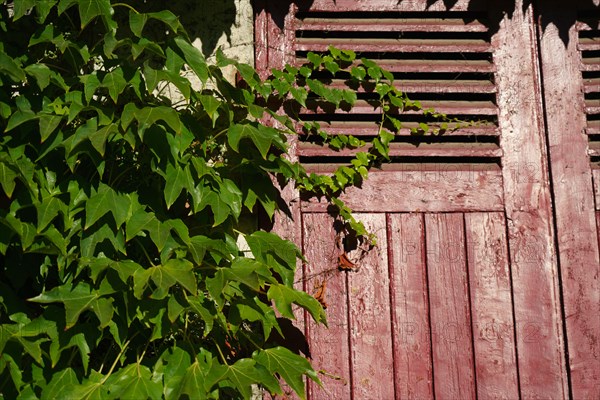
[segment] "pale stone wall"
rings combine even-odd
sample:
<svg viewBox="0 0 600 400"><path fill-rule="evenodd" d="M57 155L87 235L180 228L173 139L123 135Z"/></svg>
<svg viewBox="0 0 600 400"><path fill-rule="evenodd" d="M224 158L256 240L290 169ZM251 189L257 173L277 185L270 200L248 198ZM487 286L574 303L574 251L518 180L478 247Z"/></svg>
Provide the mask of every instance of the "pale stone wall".
<svg viewBox="0 0 600 400"><path fill-rule="evenodd" d="M202 52L209 62L214 61L216 50L220 47L226 56L254 66L254 30L253 11L250 0L201 0L197 1L181 0L163 0L162 6L172 11L177 15L187 31L194 45ZM175 102L181 99L181 94L173 87L167 87L162 91ZM190 70L186 75L192 82L196 90L210 88L210 86L203 88L198 80ZM235 78L235 72L230 68L224 71L225 77L232 83Z"/></svg>

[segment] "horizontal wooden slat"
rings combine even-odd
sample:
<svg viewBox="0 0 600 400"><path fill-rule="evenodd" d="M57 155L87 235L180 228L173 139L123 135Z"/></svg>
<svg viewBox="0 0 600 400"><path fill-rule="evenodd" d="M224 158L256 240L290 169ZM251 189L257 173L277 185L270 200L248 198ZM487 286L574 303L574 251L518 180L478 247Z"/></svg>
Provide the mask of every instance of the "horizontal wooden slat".
<svg viewBox="0 0 600 400"><path fill-rule="evenodd" d="M600 20L588 19L583 18L579 20L576 25L578 31L585 31L596 30L600 29Z"/></svg>
<svg viewBox="0 0 600 400"><path fill-rule="evenodd" d="M502 157L502 150L495 143L422 143L417 146L409 143L391 143L390 148L389 155L393 157L498 157ZM354 149L344 149L339 151L335 151L325 146L311 143L301 142L298 146L298 155L306 157L339 157L352 156L361 151L365 151L372 146L367 143L366 148Z"/></svg>
<svg viewBox="0 0 600 400"><path fill-rule="evenodd" d="M331 123L325 122L319 122L321 128L331 134L342 134L358 136L374 136L378 134L379 130L379 122L351 121L336 121ZM473 126L468 126L453 130L457 124L448 124L448 130L442 136L499 136L498 126L491 124L486 125L480 124ZM402 122L402 129L394 133L398 136L414 136L411 132L411 128L419 128L418 122ZM435 128L440 126L429 122L430 127Z"/></svg>
<svg viewBox="0 0 600 400"><path fill-rule="evenodd" d="M585 79L584 80L584 89L585 93L589 93L600 92L600 76L599 78Z"/></svg>
<svg viewBox="0 0 600 400"><path fill-rule="evenodd" d="M406 93L495 93L496 89L495 84L488 80L418 80L420 79L408 80L399 79L394 81L395 87ZM346 80L334 80L330 86L337 88L341 88L348 89L349 87ZM374 91L374 84L358 87L356 92L370 92Z"/></svg>
<svg viewBox="0 0 600 400"><path fill-rule="evenodd" d="M445 19L439 18L309 18L297 19L295 27L298 30L320 31L381 32L485 32L488 30L487 26L476 20L472 21L456 18L449 18Z"/></svg>
<svg viewBox="0 0 600 400"><path fill-rule="evenodd" d="M432 108L437 112L449 115L497 115L497 107L492 101L449 101L441 100L439 101L422 101L420 102L423 109L427 109ZM350 112L354 114L381 114L381 110L375 101L358 100ZM315 110L317 104L313 101L307 101L308 109L302 111L303 113L312 114L330 114L329 110L322 110L320 107ZM403 114L422 114L422 111L403 110ZM337 114L348 114L348 111L339 109L334 111Z"/></svg>
<svg viewBox="0 0 600 400"><path fill-rule="evenodd" d="M600 114L600 99L592 99L590 100L586 100L585 102L586 108L586 112L588 115L593 114Z"/></svg>
<svg viewBox="0 0 600 400"><path fill-rule="evenodd" d="M412 73L491 73L495 71L495 67L491 61L483 60L467 60L463 59L437 60L424 59L378 59L377 62L381 67L391 72ZM308 63L307 58L297 58L297 66Z"/></svg>
<svg viewBox="0 0 600 400"><path fill-rule="evenodd" d="M302 10L311 11L392 11L396 12L409 11L446 11L449 7L446 6L445 2L439 1L434 3L430 0L371 0L367 1L347 0L312 0L308 2L308 7ZM454 11L477 11L486 10L487 4L479 2L474 2L470 0L453 0L450 8Z"/></svg>
<svg viewBox="0 0 600 400"><path fill-rule="evenodd" d="M445 39L375 39L333 38L296 38L295 49L299 51L327 51L330 45L340 49L362 52L422 52L475 53L490 52L492 49L490 44L484 40L476 39L463 39L459 40Z"/></svg>
<svg viewBox="0 0 600 400"><path fill-rule="evenodd" d="M420 173L425 173L429 176L450 176L450 174L461 174L467 171L473 174L483 172L500 171L499 165L495 163L403 163L393 163L385 163L372 170L373 173L388 172L408 172L412 173L416 171ZM335 172L340 166L348 166L348 164L338 163L320 163L316 164L306 164L305 167L309 173L326 174Z"/></svg>
<svg viewBox="0 0 600 400"><path fill-rule="evenodd" d="M588 120L587 122L587 126L586 133L590 135L600 135L600 120Z"/></svg>
<svg viewBox="0 0 600 400"><path fill-rule="evenodd" d="M579 40L578 49L581 51L593 51L600 50L600 38L580 38Z"/></svg>
<svg viewBox="0 0 600 400"><path fill-rule="evenodd" d="M600 57L590 57L588 58L583 58L582 61L582 70L588 72L600 71Z"/></svg>
<svg viewBox="0 0 600 400"><path fill-rule="evenodd" d="M410 170L387 172L372 172L359 188L355 187L350 188L341 197L354 212L371 212L375 210L379 212L445 212L468 211L504 211L503 198L502 175L499 169L484 171L473 170L468 167L463 170L455 170L448 166L440 165L440 170L436 171ZM313 198L309 201L304 201L301 206L304 211L315 212L326 212L328 205L325 201Z"/></svg>
<svg viewBox="0 0 600 400"><path fill-rule="evenodd" d="M588 155L595 157L596 157L600 156L600 142L592 141L590 141L588 145Z"/></svg>

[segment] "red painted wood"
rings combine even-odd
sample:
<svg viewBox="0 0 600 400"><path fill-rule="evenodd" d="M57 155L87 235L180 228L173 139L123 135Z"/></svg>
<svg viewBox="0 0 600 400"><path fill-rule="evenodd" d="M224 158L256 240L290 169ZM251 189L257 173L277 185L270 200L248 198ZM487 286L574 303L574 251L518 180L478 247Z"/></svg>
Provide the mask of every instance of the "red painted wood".
<svg viewBox="0 0 600 400"><path fill-rule="evenodd" d="M477 21L469 21L464 19L454 18L408 18L404 17L390 18L365 18L364 13L356 14L354 18L313 18L309 17L298 20L297 26L299 31L318 31L357 32L485 32L488 30L487 26Z"/></svg>
<svg viewBox="0 0 600 400"><path fill-rule="evenodd" d="M462 59L448 60L425 60L419 59L409 60L389 58L390 59L382 59L378 60L378 64L384 68L392 72L435 72L444 73L449 72L478 73L489 73L495 71L495 67L491 62L484 60L466 60ZM303 64L308 61L304 58L297 58L297 64Z"/></svg>
<svg viewBox="0 0 600 400"><path fill-rule="evenodd" d="M456 170L451 165L435 164L439 168L430 170L415 170L409 166L406 170L384 172L373 172L360 188L351 188L341 197L353 210L361 212L375 211L380 212L413 212L492 211L502 211L504 207L502 198L503 194L501 173L497 170L482 170L468 169ZM304 211L316 211L325 212L328 206L317 199L312 199L308 202L303 202L301 206Z"/></svg>
<svg viewBox="0 0 600 400"><path fill-rule="evenodd" d="M393 314L394 365L396 388L396 399L433 399L433 371L431 355L431 340L429 322L429 307L425 250L425 240L423 216L419 214L394 214L388 216L388 240L390 248L391 299Z"/></svg>
<svg viewBox="0 0 600 400"><path fill-rule="evenodd" d="M313 295L324 282L326 282L324 299L327 304L327 312L328 328L309 321L307 327L313 366L318 370L323 370L326 374L319 374L323 384L323 388L309 381L309 396L310 400L321 399L350 399L351 383L349 358L347 293L346 274L337 270L337 259L339 251L336 246L336 241L332 218L325 214L304 214L303 218L304 226L304 253L307 260L305 279L306 290Z"/></svg>
<svg viewBox="0 0 600 400"><path fill-rule="evenodd" d="M417 146L411 143L390 143L389 156L394 157L493 157L497 158L502 156L502 149L497 145L493 143L424 143ZM337 151L318 144L304 142L299 144L298 151L298 156L315 157L322 157L327 156L331 157L348 156L352 156L359 152L363 152L371 148L371 144L367 144L364 148L352 149L345 149Z"/></svg>
<svg viewBox="0 0 600 400"><path fill-rule="evenodd" d="M557 232L568 349L571 390L575 399L600 398L600 263L592 181L592 173L586 152L588 137L584 134L586 126L585 109L588 114L600 113L600 99L584 101L584 85L580 71L580 56L578 50L600 49L600 38L590 39L578 37L577 25L573 25L568 32L569 39L566 45L563 38L556 29L547 28L541 33L540 48L543 73L548 135L553 184ZM565 2L549 1L540 6L540 10L546 18L564 18L568 21L577 19L577 8ZM598 149L591 146L597 144L591 141L590 146L593 155L598 155ZM600 92L600 87L596 86L593 91Z"/></svg>
<svg viewBox="0 0 600 400"><path fill-rule="evenodd" d="M497 114L497 106L491 101L455 101L450 100L446 101L421 101L422 109L434 108L437 112L451 115L465 115L488 116ZM352 109L352 113L371 114L381 114L381 110L377 101L358 100ZM315 111L311 109L303 110L303 113L310 114L320 114L325 113L330 114L329 110L325 111L320 108ZM402 114L409 115L422 114L422 111L405 110ZM347 110L338 109L333 113L338 114L348 114ZM306 101L309 108L319 104L313 101Z"/></svg>
<svg viewBox="0 0 600 400"><path fill-rule="evenodd" d="M420 80L416 79L410 80L394 80L396 88L406 93L495 93L495 84L484 77L480 80ZM375 84L365 87L353 88L348 85L349 81L339 80L333 80L329 86L334 88L347 89L353 89L358 93L373 92ZM423 69L428 65L427 60L423 60Z"/></svg>
<svg viewBox="0 0 600 400"><path fill-rule="evenodd" d="M308 9L312 11L424 11L428 10L433 11L443 11L447 9L445 2L441 1L434 2L430 0L371 0L367 1L353 0L311 0L307 1L300 1L299 4L305 4ZM475 2L469 5L469 0L453 0L450 4L452 10L463 11L470 11L485 10L486 5L479 2Z"/></svg>
<svg viewBox="0 0 600 400"><path fill-rule="evenodd" d="M384 214L358 214L357 218L363 222L369 231L377 235L377 246L363 257L359 249L349 254L350 260L356 264L356 271L348 272L348 287L351 349L352 365L352 390L354 399L394 399L394 380L391 323L389 280L386 230L386 219Z"/></svg>
<svg viewBox="0 0 600 400"><path fill-rule="evenodd" d="M519 399L514 322L513 318L510 271L506 234L506 222L502 213L470 213L465 215L465 227L467 243L467 253L471 300L473 335L478 399Z"/></svg>
<svg viewBox="0 0 600 400"><path fill-rule="evenodd" d="M345 38L306 38L300 37L296 39L295 49L301 51L327 51L330 45L340 49L364 52L439 52L473 53L490 52L490 46L485 40L471 39L452 40L450 39L379 39Z"/></svg>
<svg viewBox="0 0 600 400"><path fill-rule="evenodd" d="M253 2L254 8L254 37L255 59L255 68L262 79L267 78L269 69L268 50L268 25L270 17L267 6L267 0L257 0Z"/></svg>
<svg viewBox="0 0 600 400"><path fill-rule="evenodd" d="M498 89L499 123L502 134L505 210L508 221L508 237L510 253L520 381L520 393L523 398L559 399L568 397L568 387L564 356L565 351L562 327L562 318L558 282L557 251L554 244L553 218L548 177L541 93L535 29L532 6L524 9L518 1L511 18L504 18L497 34L491 39L495 47L494 61L497 69L496 82Z"/></svg>
<svg viewBox="0 0 600 400"><path fill-rule="evenodd" d="M358 136L376 136L379 132L380 127L378 122L360 121L334 121L328 122L324 121L320 121L321 128L331 134L344 134ZM455 129L457 125L449 124L448 129L450 129L442 134L445 136L499 136L498 127L494 124L482 124L470 127L463 127ZM419 124L415 122L403 122L400 131L394 132L396 136L415 136L411 131L412 128L419 129ZM430 124L430 126L440 128L440 125Z"/></svg>
<svg viewBox="0 0 600 400"><path fill-rule="evenodd" d="M432 334L432 348L434 371L434 386L436 399L476 399L475 374L473 362L473 348L469 300L468 277L465 252L466 248L464 232L463 214L425 214L426 248L430 306L430 319Z"/></svg>

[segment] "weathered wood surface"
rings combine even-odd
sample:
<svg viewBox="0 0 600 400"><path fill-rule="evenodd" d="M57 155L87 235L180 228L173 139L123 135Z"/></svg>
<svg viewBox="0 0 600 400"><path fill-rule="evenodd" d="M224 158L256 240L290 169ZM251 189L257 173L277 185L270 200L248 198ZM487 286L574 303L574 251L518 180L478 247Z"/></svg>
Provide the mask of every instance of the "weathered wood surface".
<svg viewBox="0 0 600 400"><path fill-rule="evenodd" d="M312 11L375 11L379 12L384 11L443 11L450 9L457 11L470 11L485 10L486 5L481 2L473 2L471 5L469 0L456 0L451 2L439 1L434 2L430 0L370 0L366 1L348 0L312 0L304 1L300 0L299 4ZM452 4L447 8L446 3Z"/></svg>
<svg viewBox="0 0 600 400"><path fill-rule="evenodd" d="M429 307L424 222L422 214L388 214L388 234L390 265L394 363L396 394L396 399L433 399L433 368L431 354L431 334L429 322Z"/></svg>
<svg viewBox="0 0 600 400"><path fill-rule="evenodd" d="M585 87L581 78L579 50L600 49L600 39L579 38L576 24L569 28L567 44L556 27L551 25L541 32L540 48L547 120L547 125L554 196L558 244L562 282L562 291L568 348L569 364L572 395L577 399L600 398L600 265L597 228L594 203L594 189L592 183L592 173L586 151L588 147L588 138L585 134L586 124L586 114L600 113L600 99L584 101ZM567 2L557 1L545 1L540 4L540 12L548 19L564 18L567 22L577 19L577 9ZM594 89L588 83L587 91L600 92L600 85L597 81ZM598 172L594 170L594 176L598 178ZM595 180L596 187L600 181Z"/></svg>
<svg viewBox="0 0 600 400"><path fill-rule="evenodd" d="M393 351L391 333L390 286L388 267L387 241L386 234L386 219L384 214L358 214L356 218L363 222L369 231L377 235L377 246L365 255L359 249L350 253L349 257L355 264L356 270L348 273L348 286L352 380L353 399L394 399Z"/></svg>
<svg viewBox="0 0 600 400"><path fill-rule="evenodd" d="M328 328L322 325L317 325L311 320L307 321L307 330L312 362L315 370L323 370L326 374L319 375L323 383L322 388L312 382L308 386L310 399L351 399L351 389L350 358L348 311L348 294L346 274L338 271L337 260L340 251L337 247L335 233L333 227L333 221L327 214L304 214L303 219L304 243L304 252L307 262L305 272L305 282L306 290L312 294L316 294L321 288L323 295L323 299L327 305L327 312Z"/></svg>
<svg viewBox="0 0 600 400"><path fill-rule="evenodd" d="M358 136L375 136L379 134L380 126L378 122L370 121L319 121L321 128L331 134L342 134ZM468 137L477 136L499 136L497 125L491 123L489 124L483 124L476 126L468 126L457 128L457 124L449 124L448 131L444 132L444 136L464 136ZM409 136L414 137L413 129L419 129L419 122L404 122L401 129L394 133L397 136ZM436 125L432 123L432 127L440 128L440 124Z"/></svg>
<svg viewBox="0 0 600 400"><path fill-rule="evenodd" d="M426 143L416 146L411 143L390 143L389 152L389 157L454 157L458 158L471 157L487 157L498 158L502 156L502 150L497 144L491 143L468 143ZM364 148L352 149L345 149L338 151L323 146L318 144L304 142L299 144L298 155L308 157L344 157L353 156L359 152L364 152L371 148L372 144L367 144Z"/></svg>
<svg viewBox="0 0 600 400"><path fill-rule="evenodd" d="M440 51L462 53L472 53L489 52L491 48L489 44L485 40L475 39L464 39L460 40L442 39L376 39L370 38L366 39L358 38L308 38L298 37L295 42L295 49L301 51L327 51L330 45L339 49L352 50L362 52L398 52L402 53L411 52L436 52Z"/></svg>
<svg viewBox="0 0 600 400"><path fill-rule="evenodd" d="M477 384L477 398L482 399L519 399L519 392L517 370L514 321L513 319L510 268L508 254L505 219L502 213L465 213L465 225L471 308Z"/></svg>
<svg viewBox="0 0 600 400"><path fill-rule="evenodd" d="M412 59L408 60L391 58L378 60L378 64L382 67L392 72L425 72L448 73L462 72L463 73L488 73L496 71L493 63L487 60L468 60L457 57L456 59L442 60L430 59L426 60L420 59ZM300 57L296 59L296 65L301 65L309 61Z"/></svg>
<svg viewBox="0 0 600 400"><path fill-rule="evenodd" d="M311 31L363 32L485 32L489 29L486 25L476 20L471 21L460 18L420 18L416 17L408 18L404 15L396 15L378 16L378 18L365 17L363 13L362 15L357 15L353 18L325 17L310 17L299 20L296 23L297 30L302 31L306 30Z"/></svg>
<svg viewBox="0 0 600 400"><path fill-rule="evenodd" d="M548 175L539 71L533 10L531 5L523 10L522 1L517 1L511 19L504 18L492 40L496 48L494 59L497 68L496 81L498 87L499 123L502 134L505 210L508 223L508 237L512 274L515 322L517 328L517 340L521 393L522 398L557 399L568 398L568 383L564 356L565 352L562 325L562 316L558 284L557 251L554 240L553 220ZM533 338L520 327L532 326L538 330ZM533 174L523 175L514 171L526 171L532 167Z"/></svg>
<svg viewBox="0 0 600 400"><path fill-rule="evenodd" d="M466 211L500 211L504 210L503 201L502 175L496 170L454 170L451 165L432 171L406 170L402 171L374 172L363 183L361 188L350 188L342 197L353 210L360 212L376 211L381 212L416 212L420 211L437 212ZM328 204L312 198L310 202L302 202L303 211L316 211L325 212Z"/></svg>
<svg viewBox="0 0 600 400"><path fill-rule="evenodd" d="M457 212L456 214L426 214L425 219L426 233L427 267L429 290L432 350L433 357L435 398L440 399L476 399L475 374L473 359L473 347L466 256L463 215Z"/></svg>
<svg viewBox="0 0 600 400"><path fill-rule="evenodd" d="M421 101L422 109L425 110L430 108L434 109L438 112L451 115L468 115L487 116L496 115L498 110L495 104L491 101L455 101L449 100L443 101ZM378 102L374 101L358 100L352 109L350 113L367 114L381 114L382 110L379 106ZM348 115L349 111L341 109L333 110L333 114L328 106L325 110L321 108L319 103L312 101L307 101L307 106L311 108L301 110L303 114L321 114ZM423 114L423 110L407 110L402 111L404 115L419 115Z"/></svg>

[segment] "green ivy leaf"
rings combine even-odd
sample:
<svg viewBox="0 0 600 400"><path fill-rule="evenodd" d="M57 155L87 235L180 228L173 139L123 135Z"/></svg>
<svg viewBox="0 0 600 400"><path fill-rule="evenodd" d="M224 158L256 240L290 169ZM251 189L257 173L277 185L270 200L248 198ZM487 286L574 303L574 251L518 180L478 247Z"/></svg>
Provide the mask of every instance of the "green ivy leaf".
<svg viewBox="0 0 600 400"><path fill-rule="evenodd" d="M299 250L292 242L282 239L277 235L270 233L261 231L257 231L252 234L245 237L248 244L251 249L254 256L257 260L273 267L280 275L283 279L284 283L291 286L293 282L296 265L296 259L302 255Z"/></svg>
<svg viewBox="0 0 600 400"><path fill-rule="evenodd" d="M150 370L147 366L134 363L128 365L115 373L115 378L110 380L109 393L109 399L162 399L162 385L158 382L152 381L152 374Z"/></svg>
<svg viewBox="0 0 600 400"><path fill-rule="evenodd" d="M5 193L9 198L12 197L13 192L16 185L15 181L19 174L12 168L8 165L1 161L0 162L0 184Z"/></svg>
<svg viewBox="0 0 600 400"><path fill-rule="evenodd" d="M183 53L186 62L192 69L201 81L205 84L208 79L209 74L208 69L205 58L199 50L182 37L176 37L174 40L179 48Z"/></svg>
<svg viewBox="0 0 600 400"><path fill-rule="evenodd" d="M278 310L284 316L291 319L296 319L292 311L292 304L300 305L308 311L316 322L326 323L326 318L324 310L316 299L312 296L306 293L281 284L272 284L267 293L269 300L274 300Z"/></svg>
<svg viewBox="0 0 600 400"><path fill-rule="evenodd" d="M124 75L122 68L116 68L105 75L102 81L102 86L108 89L110 96L114 103L117 103L119 95L123 92L127 85L127 81L125 80ZM87 94L86 99L87 101Z"/></svg>
<svg viewBox="0 0 600 400"><path fill-rule="evenodd" d="M110 0L77 0L81 23L81 27L82 29L93 19L98 16L102 16L108 18L112 18L113 10L110 3Z"/></svg>
<svg viewBox="0 0 600 400"><path fill-rule="evenodd" d="M105 328L111 320L114 313L114 309L112 305L112 299L102 297L114 293L114 291L108 284L102 285L100 289L92 289L88 284L80 283L71 288L67 285L62 285L28 300L35 302L44 304L57 302L64 303L66 314L66 329L71 328L77 321L81 313L86 310L90 310L94 312L100 321L100 327Z"/></svg>
<svg viewBox="0 0 600 400"><path fill-rule="evenodd" d="M283 347L276 347L269 349L261 350L254 353L252 358L262 365L272 374L279 374L299 396L303 399L305 398L305 388L303 378L304 374L319 384L321 384L316 372L312 368L310 364L307 360L300 356Z"/></svg>
<svg viewBox="0 0 600 400"><path fill-rule="evenodd" d="M150 278L156 287L151 297L155 299L162 299L167 296L171 287L177 283L179 283L193 295L197 292L197 282L193 272L193 264L186 260L180 259L172 259L167 261L164 265L153 266L144 270L140 269L134 273L134 290L137 298L141 298L145 289L148 285Z"/></svg>
<svg viewBox="0 0 600 400"><path fill-rule="evenodd" d="M266 368L259 364L258 365L254 359L244 358L239 360L227 368L227 377L245 398L252 398L252 385L258 383L263 385L272 393L282 394L281 388L277 380Z"/></svg>
<svg viewBox="0 0 600 400"><path fill-rule="evenodd" d="M127 196L116 193L112 187L101 183L98 190L92 194L86 204L86 221L84 229L87 229L107 213L111 213L115 221L117 228L119 227L127 220L131 202Z"/></svg>
<svg viewBox="0 0 600 400"><path fill-rule="evenodd" d="M79 383L77 376L75 372L72 368L66 368L55 373L52 378L48 384L43 390L41 400L50 400L59 398L64 396L64 393L68 393L74 385Z"/></svg>
<svg viewBox="0 0 600 400"><path fill-rule="evenodd" d="M12 80L16 82L25 81L26 77L25 73L17 63L10 57L4 52L0 52L0 72L7 74Z"/></svg>

